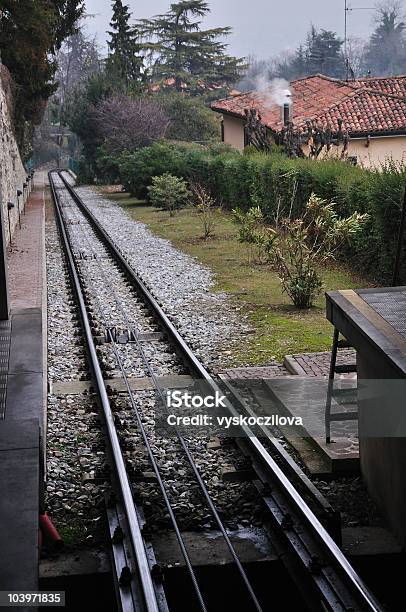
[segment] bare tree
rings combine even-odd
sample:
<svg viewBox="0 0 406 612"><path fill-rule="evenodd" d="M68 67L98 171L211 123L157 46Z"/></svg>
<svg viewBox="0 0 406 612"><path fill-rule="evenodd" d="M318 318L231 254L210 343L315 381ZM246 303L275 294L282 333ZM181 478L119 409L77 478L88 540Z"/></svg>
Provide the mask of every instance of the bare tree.
<svg viewBox="0 0 406 612"><path fill-rule="evenodd" d="M245 141L261 152L271 153L276 144L283 147L286 154L290 157L296 157L316 159L323 153L329 154L333 146L337 147L337 152L342 160L346 159L348 150L349 140L348 131L344 128L342 120L338 119L338 130L334 130L328 125L323 125L316 121L307 121L306 126L296 127L291 121L280 130L272 130L263 123L260 114L254 109L246 109L245 114L246 119L245 126Z"/></svg>
<svg viewBox="0 0 406 612"><path fill-rule="evenodd" d="M101 67L101 62L96 37L92 38L85 35L83 21L79 27L77 32L69 37L62 46L57 55L57 66L56 79L58 83L58 89L55 96L60 108L60 116L62 120L66 104L67 99L78 86L94 74L100 71Z"/></svg>
<svg viewBox="0 0 406 612"><path fill-rule="evenodd" d="M114 95L100 103L93 111L96 128L105 141L108 150L112 152L119 152L125 150L131 150L150 145L151 143L164 137L169 126L169 120L166 115L163 108L157 101L143 98L134 98L124 95Z"/></svg>
<svg viewBox="0 0 406 612"><path fill-rule="evenodd" d="M348 63L351 72L351 76L354 76L355 78L359 78L363 76L364 57L366 52L366 42L362 39L358 37L348 37L347 46Z"/></svg>
<svg viewBox="0 0 406 612"><path fill-rule="evenodd" d="M386 0L383 2L378 2L375 6L376 10L374 16L375 28L367 45L364 61L364 72L376 76L386 76L400 74L404 74L404 67L406 59L406 40L405 36L406 28L405 16L402 2L395 0Z"/></svg>
<svg viewBox="0 0 406 612"><path fill-rule="evenodd" d="M348 131L344 128L342 119L338 119L338 130L334 130L331 126L322 124L317 121L307 121L305 129L301 127L297 128L291 122L279 132L275 133L274 137L276 142L284 146L286 154L290 157L307 157L311 159L318 159L322 153L329 154L333 146L337 147L337 153L340 159L344 160L347 156L349 141L349 136ZM307 145L307 154L304 152Z"/></svg>
<svg viewBox="0 0 406 612"><path fill-rule="evenodd" d="M380 0L374 3L376 13L373 18L373 21L378 24L388 15L393 15L395 19L399 20L403 20L406 18L404 9L403 0Z"/></svg>

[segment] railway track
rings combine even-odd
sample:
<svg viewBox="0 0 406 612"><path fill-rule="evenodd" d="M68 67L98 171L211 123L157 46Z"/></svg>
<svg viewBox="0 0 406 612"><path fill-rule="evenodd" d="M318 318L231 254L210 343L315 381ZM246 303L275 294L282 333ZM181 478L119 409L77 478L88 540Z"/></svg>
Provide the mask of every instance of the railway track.
<svg viewBox="0 0 406 612"><path fill-rule="evenodd" d="M160 574L149 537L143 506L134 493L133 473L125 451L128 441L118 425L117 414L129 415L136 434L135 448L143 448L143 459L153 472L154 486L159 492L166 519L176 536L193 589L195 609L207 610L206 601L183 536L183 525L178 516L178 503L172 482L163 468L160 454L167 441L156 437L154 426L156 414L165 411L165 385L170 377L176 377L176 384L198 379L211 394L228 392L227 409L234 417L249 410L233 388L224 381L213 379L179 334L144 281L136 275L123 254L73 188L66 173L54 171L48 174L63 246L80 314L84 337L109 444L113 483L118 494L107 504L118 595L123 610L164 611L168 609ZM242 436L235 439L234 450L248 462L253 473L252 484L265 514L265 522L273 543L310 610L381 610L380 605L343 555L332 536L337 534L334 512L296 465L266 430L255 431L243 426ZM235 583L243 589L245 600L241 607L244 611L264 609L229 536L226 523L206 479L199 448L176 427L174 431L179 455L178 477L188 479L187 487L199 500L205 519L222 534L235 567ZM120 380L119 392L109 387L109 377ZM148 380L147 388L139 384Z"/></svg>

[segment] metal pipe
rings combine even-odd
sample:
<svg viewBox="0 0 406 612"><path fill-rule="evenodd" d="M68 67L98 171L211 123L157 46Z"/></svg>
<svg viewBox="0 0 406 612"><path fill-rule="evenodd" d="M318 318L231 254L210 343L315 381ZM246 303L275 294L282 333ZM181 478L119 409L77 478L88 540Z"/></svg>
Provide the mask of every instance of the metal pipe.
<svg viewBox="0 0 406 612"><path fill-rule="evenodd" d="M344 24L344 54L346 66L346 79L348 82L349 74L349 64L348 55L347 34L348 10L348 0L344 0L345 7L344 10L345 17Z"/></svg>
<svg viewBox="0 0 406 612"><path fill-rule="evenodd" d="M21 216L20 207L20 203L19 199L22 194L23 196L23 192L21 190L17 190L17 205L18 211L19 225L19 229L21 229Z"/></svg>
<svg viewBox="0 0 406 612"><path fill-rule="evenodd" d="M25 205L28 200L28 186L27 182L24 182L23 185L23 191L24 197L23 195L24 203L24 214L25 216L25 212L26 206Z"/></svg>
<svg viewBox="0 0 406 612"><path fill-rule="evenodd" d="M289 125L290 121L290 105L287 103L285 103L283 107L283 122L285 127L287 127Z"/></svg>
<svg viewBox="0 0 406 612"><path fill-rule="evenodd" d="M12 202L8 202L7 206L8 218L9 237L9 244L11 248L12 246L12 234L11 227L10 212L15 206Z"/></svg>

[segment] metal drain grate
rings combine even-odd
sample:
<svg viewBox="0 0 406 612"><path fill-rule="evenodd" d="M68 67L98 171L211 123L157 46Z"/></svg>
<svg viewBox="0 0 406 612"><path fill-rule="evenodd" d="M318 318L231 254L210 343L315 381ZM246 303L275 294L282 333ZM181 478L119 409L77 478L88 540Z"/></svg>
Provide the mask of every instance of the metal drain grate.
<svg viewBox="0 0 406 612"><path fill-rule="evenodd" d="M7 386L9 363L11 332L11 321L0 321L0 418L2 421L5 417Z"/></svg>
<svg viewBox="0 0 406 612"><path fill-rule="evenodd" d="M361 295L362 299L366 302L396 330L400 334L406 338L406 291L397 291L395 292L365 293Z"/></svg>

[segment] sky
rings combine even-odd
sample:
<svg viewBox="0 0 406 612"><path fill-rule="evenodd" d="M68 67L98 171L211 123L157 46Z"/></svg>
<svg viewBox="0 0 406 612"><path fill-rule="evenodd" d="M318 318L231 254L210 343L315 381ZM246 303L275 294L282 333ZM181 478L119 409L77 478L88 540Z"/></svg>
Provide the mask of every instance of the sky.
<svg viewBox="0 0 406 612"><path fill-rule="evenodd" d="M247 57L251 55L265 59L284 51L296 48L304 39L311 23L321 28L337 31L340 36L344 37L344 0L209 0L212 12L204 21L204 27L217 27L230 26L234 29L228 40L230 53ZM106 34L111 15L111 0L86 0L87 12L95 16L88 20L87 30L97 36L102 48L105 46ZM148 18L158 13L163 13L168 10L171 0L126 0L135 19ZM367 38L372 29L373 10L354 10L348 14L348 35ZM349 0L349 7L373 7L376 0Z"/></svg>

